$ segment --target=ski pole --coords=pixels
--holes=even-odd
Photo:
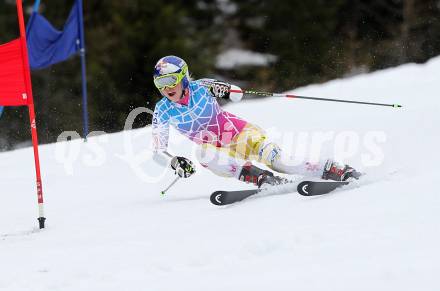
[[[178,174],[176,169],[173,167],[171,167],[175,170],[176,170],[175,174],[178,175],[172,182],[165,190],[161,191],[161,195],[163,196],[179,179],[182,175],[186,178],[193,174],[194,174],[195,170],[192,163],[189,160],[189,165],[187,165],[184,171],[188,171],[188,173],[184,173],[184,172]],[[169,157],[173,159],[175,157],[166,151],[162,152]],[[179,158],[178,156],[177,158]],[[189,170],[188,168],[189,166]]]
[[[180,177],[178,175],[172,182],[165,190],[161,191],[161,195],[164,196],[167,191],[178,181]]]
[[[317,97],[301,96],[290,94],[271,93],[269,92],[262,92],[250,90],[237,90],[231,89],[230,92],[235,93],[239,93],[248,94],[266,97],[282,97],[289,98],[306,99],[311,100],[326,101],[337,102],[350,103],[367,105],[384,106],[392,107],[397,108],[401,108],[402,106],[403,105],[395,104],[389,104],[379,103],[367,102],[359,101],[347,100],[339,99],[321,98]]]

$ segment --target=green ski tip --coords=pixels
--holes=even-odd
[[[393,107],[397,108],[401,108],[403,106],[398,104],[393,104]]]

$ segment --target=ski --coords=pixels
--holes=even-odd
[[[241,201],[249,197],[259,193],[264,194],[282,194],[286,193],[295,192],[297,186],[299,182],[298,180],[293,180],[286,183],[273,186],[264,187],[257,189],[244,190],[228,191],[216,191],[212,193],[210,197],[210,201],[215,205],[226,205]]]
[[[326,194],[344,185],[346,185],[350,183],[347,181],[303,181],[297,185],[297,192],[302,195],[305,196],[313,196]]]
[[[252,189],[251,190],[247,190],[225,191],[216,191],[212,193],[210,197],[210,201],[215,205],[226,205],[234,203],[243,200],[248,197],[256,194],[262,191],[264,189]]]

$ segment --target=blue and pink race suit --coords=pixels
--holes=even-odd
[[[318,176],[322,173],[323,164],[319,163],[312,168],[310,162],[305,162],[298,165],[290,165],[285,161],[291,157],[281,155],[281,150],[277,145],[267,140],[263,131],[257,127],[234,115],[222,109],[209,89],[212,82],[209,78],[189,82],[189,94],[177,103],[163,97],[156,105],[153,117],[153,145],[155,152],[162,152],[167,150],[169,137],[169,125],[175,127],[179,132],[198,144],[212,145],[220,155],[212,159],[204,159],[199,157],[199,162],[213,172],[221,176],[238,177],[244,163],[235,159],[237,152],[242,160],[256,160],[265,164],[273,170],[284,173]],[[235,143],[246,146],[237,148]],[[254,154],[253,158],[247,154]],[[222,152],[227,154],[222,156]]]

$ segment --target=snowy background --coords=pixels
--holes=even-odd
[[[225,108],[273,132],[328,133],[332,136],[323,150],[332,153],[337,137],[347,132],[355,132],[359,137],[359,145],[347,161],[367,172],[365,179],[349,189],[314,198],[303,197],[295,193],[254,198],[226,207],[216,207],[209,202],[209,194],[216,189],[230,190],[249,187],[238,182],[214,176],[199,166],[196,176],[180,182],[162,198],[159,193],[173,178],[172,173],[158,173],[149,159],[150,128],[136,130],[91,138],[87,144],[76,141],[40,146],[47,222],[47,228],[42,231],[37,230],[33,156],[31,148],[1,153],[2,178],[0,182],[0,290],[153,290],[157,291],[194,290],[439,290],[440,201],[437,182],[440,176],[439,137],[440,113],[439,87],[440,57],[421,65],[410,65],[294,90],[295,94],[402,104],[403,109],[287,99],[268,99],[229,105]],[[363,142],[369,132],[378,132],[386,139],[378,142],[384,161],[378,166],[364,166],[361,157],[370,154]],[[169,151],[181,155],[193,148],[191,144],[176,137]],[[157,174],[157,183],[146,183],[147,174]]]

